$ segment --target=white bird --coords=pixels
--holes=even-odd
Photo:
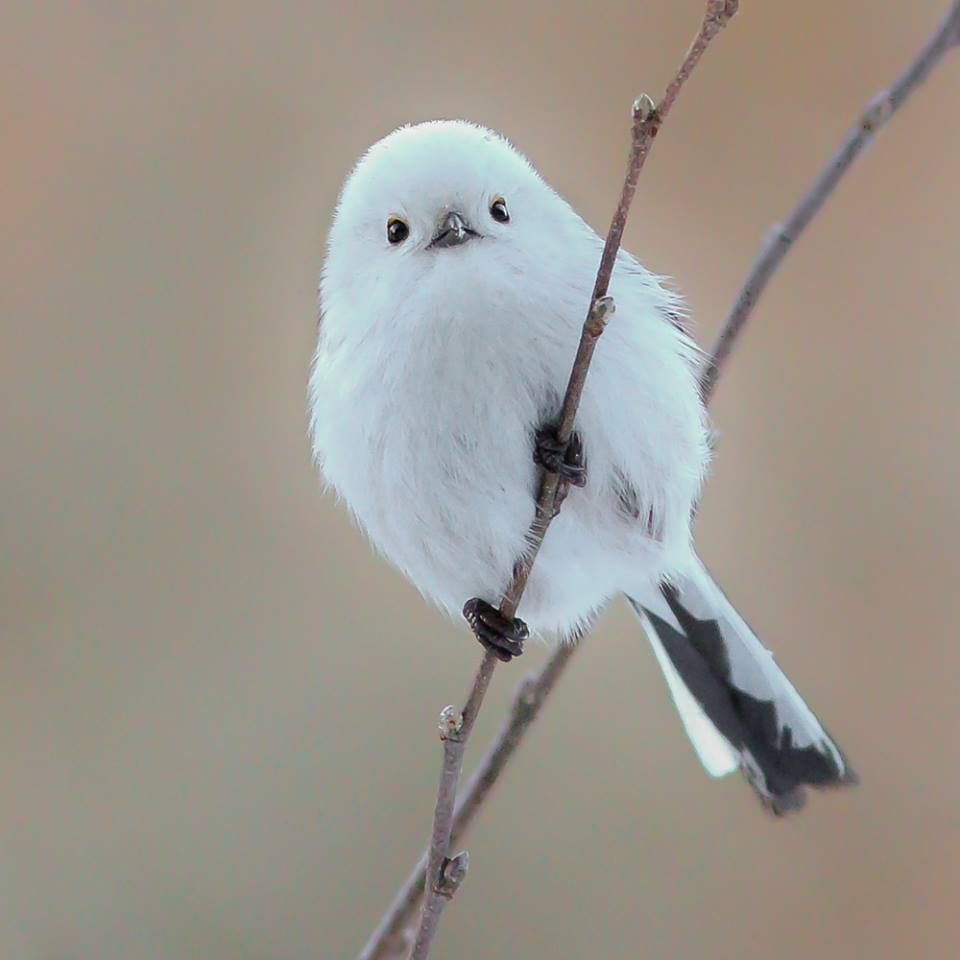
[[[597,347],[576,420],[576,442],[561,450],[551,427],[558,415],[600,257],[602,240],[500,135],[463,121],[437,121],[399,128],[370,148],[345,181],[332,226],[322,277],[319,340],[309,385],[312,444],[319,467],[379,552],[400,569],[426,597],[454,616],[464,610],[479,640],[505,660],[521,652],[528,627],[538,637],[570,639],[615,595],[626,594],[645,627],[690,740],[708,772],[719,777],[740,767],[768,807],[778,813],[801,805],[806,787],[851,782],[854,776],[838,747],[710,577],[694,552],[690,522],[709,459],[707,420],[698,387],[699,352],[683,328],[681,301],[631,256],[621,252],[609,287],[618,310]],[[556,469],[574,485],[542,546],[515,620],[504,620],[495,608],[526,545],[542,471],[538,463]]]

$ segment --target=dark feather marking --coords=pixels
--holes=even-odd
[[[795,747],[790,727],[779,728],[775,704],[750,695],[733,685],[726,644],[717,622],[713,619],[699,620],[686,610],[672,586],[663,585],[662,592],[682,629],[682,633],[652,612],[644,608],[672,662],[692,694],[721,734],[738,750],[745,754],[742,766],[749,780],[776,814],[800,807],[804,801],[804,785],[825,786],[851,780],[852,774],[838,767],[830,753],[819,751],[815,746]]]
[[[618,468],[614,468],[615,492],[620,510],[630,520],[643,522],[647,536],[655,540],[660,540],[662,536],[662,528],[656,516],[652,506],[644,508],[636,489]]]

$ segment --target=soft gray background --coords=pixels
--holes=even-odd
[[[313,476],[305,434],[304,387],[315,334],[315,285],[335,195],[356,154],[403,120],[463,115],[504,130],[595,226],[605,230],[622,172],[630,103],[639,91],[660,92],[701,14],[701,0],[510,4],[146,3],[8,3],[0,55],[2,538],[0,673],[0,955],[11,960],[350,958],[425,840],[440,755],[433,732],[438,708],[462,695],[479,653],[462,627],[444,622],[372,554]],[[801,818],[769,821],[739,781],[708,781],[684,739],[653,661],[622,604],[614,605],[577,661],[471,837],[472,871],[440,934],[436,958],[954,957],[960,933],[957,607],[960,248],[960,54],[899,115],[803,240],[761,305],[716,400],[720,453],[697,528],[703,554],[856,761],[864,784],[852,794],[816,796]],[[679,283],[709,343],[766,228],[793,203],[868,97],[906,63],[946,6],[945,0],[745,3],[739,18],[709,53],[655,147],[628,232],[628,247]],[[538,649],[499,672],[469,760],[497,726],[515,681],[544,657]]]

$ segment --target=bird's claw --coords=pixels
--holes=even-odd
[[[524,641],[528,638],[529,632],[526,624],[520,618],[507,618],[495,607],[485,601],[474,597],[464,605],[463,614],[479,642],[503,662],[508,662],[514,657],[522,654]]]
[[[568,444],[562,444],[557,437],[556,428],[545,426],[537,430],[535,434],[534,461],[547,470],[555,474],[572,486],[583,487],[586,483],[586,466],[581,438],[577,432],[573,434]]]

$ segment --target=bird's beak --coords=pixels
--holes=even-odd
[[[444,216],[438,225],[437,231],[432,239],[430,246],[435,247],[451,247],[460,245],[475,237],[480,236],[472,230],[464,219],[459,213],[452,211]]]

